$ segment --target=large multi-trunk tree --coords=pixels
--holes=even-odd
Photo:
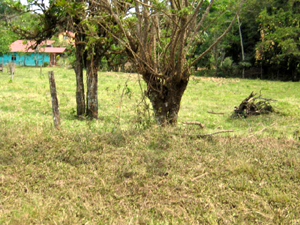
[[[75,34],[75,63],[74,67],[76,75],[76,92],[77,116],[86,116],[91,119],[98,119],[98,72],[101,59],[112,46],[112,40],[108,32],[104,28],[112,22],[106,19],[103,5],[101,0],[95,1],[71,0],[67,1],[61,0],[53,1],[53,5],[58,7],[66,13],[65,22],[62,28],[72,30]],[[86,67],[86,81],[87,85],[86,96],[84,91],[83,70]]]
[[[124,4],[124,1],[106,1],[111,14],[125,36],[125,39],[120,40],[126,47],[130,57],[137,67],[138,71],[142,76],[147,85],[147,95],[152,104],[157,122],[161,125],[176,124],[181,101],[183,95],[188,84],[191,73],[191,68],[222,39],[232,26],[244,1],[236,1],[236,14],[228,26],[221,35],[217,37],[212,44],[199,55],[195,57],[194,52],[196,44],[201,43],[203,35],[207,25],[215,26],[212,24],[206,24],[206,19],[214,2],[213,0],[209,1],[171,0],[165,1],[133,0],[125,3],[134,9],[128,11],[130,15],[125,15],[119,12],[117,5]],[[117,33],[113,34],[117,37]]]

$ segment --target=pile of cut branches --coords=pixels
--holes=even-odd
[[[277,101],[273,99],[262,98],[261,94],[258,96],[252,92],[247,98],[243,100],[241,104],[237,107],[235,107],[234,112],[232,116],[235,117],[241,117],[241,116],[245,117],[255,115],[266,114],[272,112],[274,112],[274,108],[270,105],[270,101]]]

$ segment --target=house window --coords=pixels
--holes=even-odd
[[[16,61],[16,55],[12,55],[11,57],[11,61]]]

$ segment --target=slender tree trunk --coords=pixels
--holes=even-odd
[[[83,70],[85,66],[84,64],[85,60],[84,61],[86,42],[86,36],[83,31],[81,14],[82,12],[80,13],[75,15],[73,19],[74,19],[73,24],[76,31],[75,36],[75,54],[76,60],[74,70],[75,70],[76,78],[76,96],[77,112],[77,116],[85,116],[86,111],[85,110],[86,106],[85,101],[85,92],[84,87]],[[82,0],[75,0],[76,4],[81,4]]]
[[[237,18],[239,28],[240,42],[241,46],[242,58],[243,63],[245,60],[244,46],[243,41],[241,26],[240,20],[238,15]],[[245,68],[243,65],[242,73],[242,77],[244,80],[245,76]]]
[[[76,62],[74,70],[75,70],[76,76],[76,94],[77,112],[77,116],[81,116],[85,115],[85,95],[84,90],[83,71],[83,60],[84,46],[79,44],[76,44],[76,52],[75,54],[76,58]]]
[[[98,90],[97,86],[98,82],[98,76],[97,72],[98,72],[100,58],[99,60],[96,53],[95,57],[94,54],[90,52],[89,56],[87,60],[87,98],[86,115],[91,119],[98,119]]]
[[[156,120],[158,124],[163,126],[170,125],[176,125],[181,102],[181,99],[186,88],[188,83],[188,79],[181,79],[178,81],[170,81],[166,83],[161,87],[157,86],[158,82],[154,80],[150,81],[144,78],[148,85],[148,90],[147,95],[150,100],[152,104]]]

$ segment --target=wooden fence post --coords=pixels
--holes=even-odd
[[[42,76],[43,75],[42,70],[42,64],[40,67],[40,76]]]
[[[0,67],[1,72],[3,73],[4,69],[4,59],[2,57],[2,61]]]
[[[8,72],[10,72],[11,78],[11,82],[13,80],[13,76],[15,72],[15,68],[16,64],[12,62],[11,62],[7,64],[8,68]]]
[[[53,71],[49,71],[48,73],[50,86],[50,90],[52,102],[52,107],[53,115],[54,125],[56,129],[60,129],[60,123],[59,108],[57,96],[56,87],[54,76],[54,75]]]

